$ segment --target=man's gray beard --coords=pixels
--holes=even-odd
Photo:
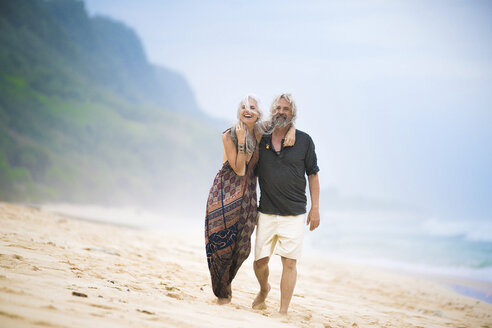
[[[274,129],[277,128],[283,128],[288,126],[292,123],[292,119],[287,119],[287,118],[283,120],[279,119],[277,118],[279,117],[273,117],[272,120],[272,126]]]

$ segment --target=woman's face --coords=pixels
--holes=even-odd
[[[257,107],[257,104],[256,100],[249,98],[249,108],[246,107],[246,104],[242,104],[240,111],[240,121],[246,124],[251,124],[256,122],[260,115],[259,111]]]

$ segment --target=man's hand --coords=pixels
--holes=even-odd
[[[312,231],[316,229],[319,225],[320,223],[320,219],[319,210],[317,209],[311,208],[311,209],[308,214],[307,223],[305,224],[310,225],[310,231]]]

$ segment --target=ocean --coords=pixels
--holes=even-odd
[[[458,221],[433,218],[422,218],[402,213],[359,211],[324,211],[321,216],[321,226],[314,232],[306,232],[306,251],[321,255],[394,270],[427,275],[463,279],[492,284],[492,222],[467,220]],[[469,294],[492,303],[492,296],[485,292],[480,296],[469,290]],[[464,286],[453,286],[457,289]]]

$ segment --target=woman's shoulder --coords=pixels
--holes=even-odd
[[[226,129],[226,130],[222,132],[222,136],[231,136],[232,132],[231,134],[231,128],[230,128]]]
[[[228,140],[232,140],[232,137],[231,128],[230,128],[226,129],[226,130],[222,132],[222,139],[223,141]]]

